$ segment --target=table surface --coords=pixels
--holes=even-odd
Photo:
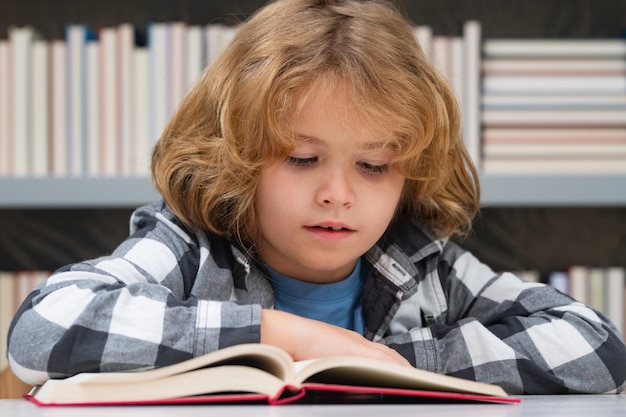
[[[241,416],[270,417],[307,417],[311,416],[338,417],[402,417],[406,416],[465,417],[472,415],[484,417],[626,417],[626,395],[566,395],[564,396],[521,396],[521,404],[466,403],[460,404],[366,405],[284,405],[278,406],[256,405],[202,405],[98,407],[39,407],[25,400],[0,400],[0,417],[113,417],[171,417],[175,413],[180,416],[191,417],[230,417]]]

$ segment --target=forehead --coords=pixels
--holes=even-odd
[[[354,89],[345,83],[334,80],[330,82],[318,82],[295,95],[295,104],[291,119],[291,127],[299,140],[308,141],[321,138],[312,132],[325,131],[339,133],[351,132],[353,136],[360,137],[363,146],[369,148],[376,147],[375,143],[388,140],[391,134],[391,129],[387,128],[383,120],[379,117],[374,105],[370,100],[354,93]]]

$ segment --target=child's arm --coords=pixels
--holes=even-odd
[[[296,360],[304,360],[327,356],[344,355],[365,357],[402,365],[410,366],[409,362],[397,352],[385,345],[368,340],[358,333],[322,322],[301,317],[288,313],[276,310],[263,310],[261,325],[261,342],[277,346],[285,350]]]
[[[448,244],[438,262],[436,285],[441,285],[447,303],[441,315],[433,318],[434,322],[426,327],[413,329],[407,333],[389,337],[384,340],[405,355],[414,365],[435,371],[501,385],[507,392],[540,394],[561,393],[599,393],[620,391],[624,386],[626,378],[626,347],[615,327],[601,314],[546,285],[524,282],[510,273],[499,275],[454,244]]]
[[[208,256],[209,250],[214,258],[224,262],[231,247],[221,247],[219,240],[199,244],[198,239],[209,239],[206,235],[192,233],[177,222],[169,212],[154,205],[139,210],[133,215],[134,233],[109,256],[68,266],[56,272],[23,303],[14,319],[8,342],[8,350],[13,371],[26,382],[37,385],[49,378],[61,378],[81,372],[114,371],[161,366],[176,362],[233,344],[260,341],[261,303],[240,304],[229,301],[233,284],[228,274],[219,274],[223,265]],[[192,295],[203,289],[212,293],[215,302]]]

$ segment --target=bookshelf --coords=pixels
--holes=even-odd
[[[159,195],[152,186],[149,178],[141,177],[100,177],[90,178],[71,177],[69,178],[0,178],[0,209],[13,208],[39,209],[52,208],[130,208],[142,205],[159,199]],[[483,174],[480,178],[482,190],[481,205],[484,207],[533,206],[554,207],[552,206],[587,207],[626,206],[626,175],[495,175]]]
[[[462,243],[494,269],[516,270],[533,267],[544,273],[578,263],[593,265],[626,265],[626,175],[544,175],[482,174],[481,179],[483,212],[474,225],[475,233]],[[128,217],[133,208],[160,198],[147,177],[112,177],[0,177],[0,269],[54,269],[65,264],[100,255],[114,249],[127,234]],[[524,2],[513,0],[442,0],[435,2],[424,0],[397,0],[396,4],[418,25],[431,25],[434,34],[459,36],[463,21],[474,19],[481,23],[484,38],[504,37],[561,38],[616,38],[626,35],[626,0],[581,0],[574,2],[559,0],[531,0]],[[222,0],[173,2],[165,0],[113,0],[101,2],[78,2],[74,0],[3,0],[0,4],[0,37],[4,36],[9,25],[32,25],[47,39],[63,39],[65,24],[84,22],[95,28],[130,22],[143,31],[149,22],[185,21],[190,24],[227,23],[243,19],[262,4],[264,0]]]
[[[568,233],[580,224],[597,223],[610,217],[615,224],[605,230],[626,236],[626,174],[605,175],[564,174],[564,175],[481,174],[483,212],[474,229],[478,232],[470,238],[471,250],[488,260],[491,252],[499,253],[502,235],[481,232],[493,227],[518,234],[521,228],[528,229],[514,240],[520,243],[512,246],[511,239],[507,239],[511,253],[522,252],[525,264],[543,258],[543,252],[525,244],[536,236],[544,236],[544,231],[528,227],[538,211],[546,217],[546,224],[559,223],[564,218],[573,217],[571,227],[554,230],[551,233]],[[428,1],[404,1],[395,2],[417,25],[427,25],[433,29],[433,35],[461,36],[464,21],[476,20],[482,24],[482,38],[618,38],[626,33],[626,0],[583,0],[565,4],[561,0],[532,0],[522,3],[513,0],[441,0],[436,5]],[[7,254],[2,263],[7,267],[24,268],[32,258],[22,256],[25,253],[40,253],[58,245],[58,241],[39,241],[36,237],[23,236],[11,216],[17,212],[25,223],[30,217],[34,226],[50,212],[66,210],[75,214],[74,220],[77,230],[90,228],[80,226],[90,224],[103,210],[117,213],[111,216],[110,223],[127,225],[127,215],[133,208],[159,198],[147,176],[0,177],[0,226],[9,236],[19,236],[18,241],[0,240],[0,253]],[[190,24],[231,23],[243,19],[266,1],[263,0],[238,1],[238,0],[187,1],[172,3],[165,0],[97,2],[89,7],[80,6],[73,0],[57,0],[53,8],[44,0],[7,0],[0,3],[0,38],[6,34],[10,25],[33,25],[46,39],[63,39],[67,23],[88,23],[93,29],[129,22],[145,34],[149,22],[183,21]],[[599,237],[592,243],[566,237],[560,244],[558,258],[567,258],[568,255],[583,252],[580,247],[600,247],[595,256],[584,260],[598,264],[616,263],[626,265],[626,251],[615,250],[614,240]],[[90,236],[88,231],[76,232],[66,236],[63,246],[78,258],[86,241],[98,239],[98,247],[113,248],[125,236],[116,234],[111,236]],[[491,216],[499,219],[491,226]],[[572,264],[578,255],[570,255]],[[562,266],[563,262],[555,263],[551,267]],[[501,266],[516,268],[518,264]]]

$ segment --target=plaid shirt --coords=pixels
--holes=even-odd
[[[27,298],[15,316],[9,335],[9,361],[16,375],[35,385],[49,378],[62,378],[81,372],[103,372],[164,366],[234,344],[260,341],[261,308],[273,308],[273,291],[265,272],[229,241],[205,231],[187,229],[161,202],[137,209],[131,218],[131,235],[111,255],[67,266],[57,271]],[[363,289],[363,311],[367,338],[392,346],[418,368],[499,385],[513,394],[620,392],[626,380],[626,346],[612,324],[600,313],[543,284],[524,282],[510,273],[497,274],[451,241],[433,239],[414,225],[398,221],[365,256],[370,272]]]

